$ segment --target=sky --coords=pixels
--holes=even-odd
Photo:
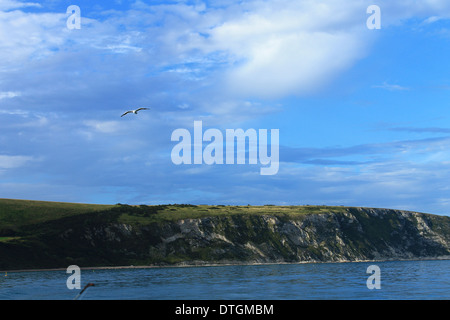
[[[87,0],[0,0],[0,198],[90,203],[250,205],[336,205],[402,209],[445,215],[450,215],[450,22],[450,2],[446,0],[404,0],[400,1],[334,0],[165,1]],[[201,121],[204,129],[216,129],[224,133],[229,129],[279,130],[279,169],[275,175],[260,175],[261,164],[175,164],[170,157],[177,142],[170,138],[176,129],[194,130],[194,121]],[[380,8],[380,29],[368,28],[367,21],[373,14],[366,9],[373,4]],[[121,117],[123,112],[140,107],[151,109]],[[80,9],[79,15],[68,9],[73,4]]]

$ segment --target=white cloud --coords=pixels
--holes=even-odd
[[[423,21],[423,24],[431,24],[438,21],[443,19],[442,17],[436,16],[432,16],[428,18]]]
[[[61,21],[63,21],[64,14],[50,13],[43,13],[39,14],[33,13],[27,13],[17,10],[9,12],[0,12],[0,69],[5,71],[22,69],[24,63],[28,63],[31,60],[42,59],[52,54],[54,50],[64,43],[62,35]]]
[[[28,7],[41,7],[41,4],[37,3],[29,2],[24,2],[13,0],[1,0],[0,3],[0,10],[8,10],[21,8]]]
[[[0,100],[8,98],[14,98],[20,96],[20,93],[19,92],[15,92],[9,91],[7,92],[0,92]]]
[[[410,90],[410,88],[403,86],[402,86],[395,84],[390,84],[386,82],[385,82],[381,85],[374,85],[373,88],[377,88],[384,89],[390,91],[405,91]]]
[[[25,156],[18,156],[0,155],[0,169],[9,169],[21,167],[33,160],[33,157]]]
[[[361,21],[365,16],[364,6],[358,1],[354,6],[337,0],[320,3],[313,1],[280,1],[266,2],[254,1],[243,7],[241,12],[209,30],[209,36],[198,46],[208,53],[217,52],[225,52],[230,67],[227,71],[225,84],[233,94],[239,93],[259,97],[268,97],[308,93],[327,84],[339,72],[348,68],[366,53],[365,49],[370,41],[371,36],[366,34]]]
[[[87,120],[89,121],[84,121],[84,124],[95,131],[101,133],[116,133],[120,129],[120,125],[118,121],[103,121]]]
[[[228,83],[233,92],[265,97],[280,96],[292,94],[307,94],[316,90],[329,82],[331,78],[339,72],[352,65],[361,55],[361,47],[357,37],[350,34],[310,33],[300,33],[285,35],[268,40],[254,46],[247,56],[247,62],[228,73]]]

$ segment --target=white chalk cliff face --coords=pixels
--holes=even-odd
[[[397,210],[377,209],[349,208],[342,212],[335,212],[301,215],[294,218],[281,215],[239,215],[217,216],[194,219],[186,219],[173,222],[160,222],[141,227],[115,223],[104,225],[91,225],[79,230],[73,229],[58,236],[60,241],[80,244],[92,251],[100,251],[105,263],[118,265],[131,264],[162,265],[179,264],[184,265],[256,263],[334,262],[399,259],[450,258],[450,217],[438,216]]]

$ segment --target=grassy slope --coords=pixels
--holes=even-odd
[[[294,218],[298,215],[331,212],[341,212],[346,209],[343,207],[305,206],[218,206],[200,205],[196,206],[188,205],[164,205],[160,206],[147,206],[154,209],[152,214],[145,215],[146,206],[139,206],[141,213],[137,210],[134,212],[126,212],[125,208],[119,218],[119,222],[134,224],[145,224],[154,222],[171,221],[175,221],[183,219],[192,219],[215,216],[246,215],[274,215]]]
[[[52,202],[40,201],[22,200],[0,199],[0,237],[2,236],[1,231],[5,232],[7,230],[14,232],[18,231],[22,227],[46,222],[70,216],[84,214],[109,209],[115,206],[110,205],[102,205],[82,204],[72,203]]]

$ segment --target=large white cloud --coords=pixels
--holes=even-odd
[[[323,86],[338,72],[346,69],[364,55],[366,45],[370,42],[364,25],[365,17],[364,7],[359,3],[349,5],[339,1],[318,2],[314,1],[276,1],[268,2],[259,1],[252,3],[252,13],[244,13],[212,29],[210,33],[214,49],[226,51],[236,61],[226,73],[226,83],[234,93],[259,97],[276,97],[293,94],[305,94]]]

